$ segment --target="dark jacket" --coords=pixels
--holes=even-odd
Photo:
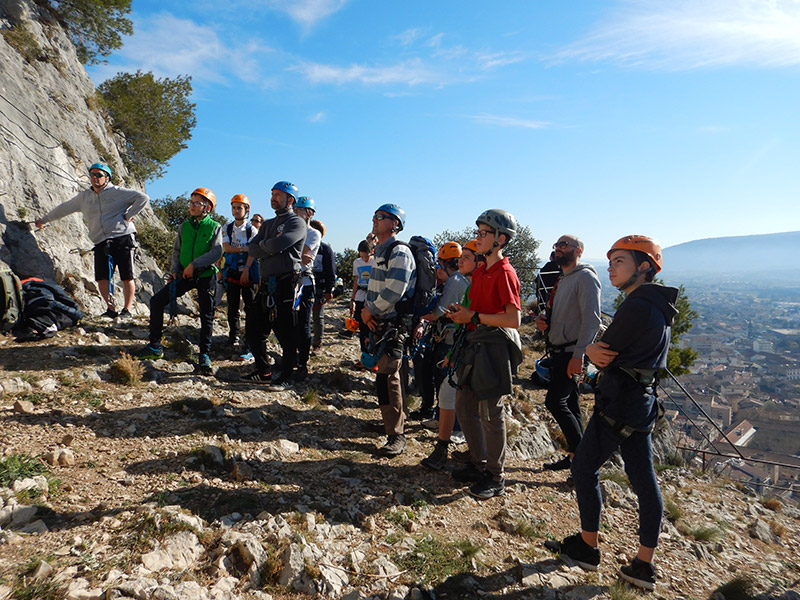
[[[274,275],[283,275],[301,272],[301,256],[307,233],[307,224],[290,209],[270,219],[264,221],[255,237],[248,246],[248,254],[259,260],[259,265],[261,280],[265,281]]]
[[[323,241],[321,243],[315,263],[314,274],[316,286],[316,295],[320,296],[326,293],[332,293],[335,282],[336,276],[335,255],[330,245]],[[321,269],[317,271],[317,262],[319,262]]]
[[[457,368],[458,384],[470,388],[478,400],[497,398],[512,392],[512,378],[522,360],[521,342],[517,329],[486,326],[482,325],[467,333],[464,346],[457,357]]]

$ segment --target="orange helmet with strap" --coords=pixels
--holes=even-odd
[[[359,324],[357,320],[353,318],[349,317],[345,319],[345,326],[348,331],[355,332],[359,331]]]
[[[443,244],[439,250],[438,254],[438,258],[443,260],[456,259],[460,257],[462,253],[461,246],[457,242],[451,241]]]
[[[214,210],[216,205],[216,196],[210,189],[201,187],[194,190],[191,195],[199,195],[209,201],[211,205],[211,209],[209,212]]]
[[[656,241],[649,237],[641,235],[631,235],[621,238],[615,242],[607,253],[609,260],[613,251],[620,250],[625,250],[638,251],[647,255],[651,260],[651,265],[655,270],[656,273],[661,270],[663,261],[661,249],[660,245]]]
[[[463,245],[463,249],[467,249],[472,251],[472,252],[476,254],[480,253],[478,251],[477,244],[476,240],[471,240],[469,241]]]
[[[238,194],[233,196],[231,200],[231,204],[237,203],[241,203],[245,205],[249,210],[250,206],[250,202],[249,199],[246,195],[242,194]]]

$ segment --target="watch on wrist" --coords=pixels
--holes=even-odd
[[[471,318],[471,322],[475,324],[476,325],[480,325],[480,313],[476,312],[474,312],[472,317]]]

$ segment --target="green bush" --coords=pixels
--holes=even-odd
[[[41,60],[46,56],[36,40],[34,36],[23,22],[13,27],[0,30],[7,44],[19,53],[26,62],[31,63],[37,60]]]
[[[155,179],[163,175],[167,161],[187,146],[186,142],[191,138],[191,131],[196,126],[195,105],[189,101],[192,91],[191,76],[157,79],[152,72],[144,73],[138,70],[135,74],[121,73],[101,84],[98,89],[113,121],[114,128],[119,130],[125,137],[126,146],[124,159],[131,175],[145,181]]]
[[[169,272],[172,258],[172,250],[176,234],[145,222],[143,222],[137,225],[137,240],[144,250],[154,259],[161,270],[165,273]]]
[[[0,459],[0,486],[7,487],[14,481],[21,479],[49,473],[49,469],[40,460],[26,455],[16,454],[11,454]]]

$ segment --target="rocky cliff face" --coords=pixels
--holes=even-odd
[[[31,222],[89,185],[87,167],[100,159],[113,167],[115,184],[140,189],[142,184],[129,178],[120,156],[121,139],[113,134],[96,95],[95,87],[77,57],[73,46],[61,27],[28,0],[0,0],[0,167],[0,266],[12,268],[20,277],[36,275],[54,279],[68,290],[89,313],[104,310],[93,276],[93,255],[78,252],[92,248],[81,214],[72,215],[37,232]],[[161,273],[152,259],[140,252],[137,258],[138,300],[145,301],[160,284]],[[149,207],[137,220],[161,225]]]

